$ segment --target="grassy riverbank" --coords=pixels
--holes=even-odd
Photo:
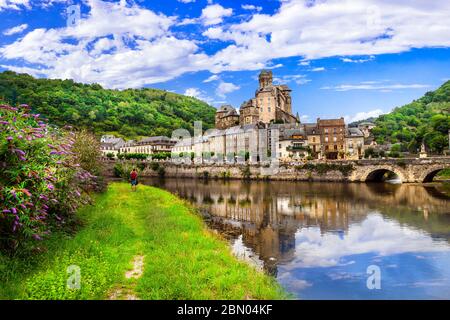
[[[0,299],[107,299],[113,296],[119,298],[162,299],[274,299],[287,297],[272,278],[256,271],[245,263],[238,261],[232,256],[226,243],[207,230],[201,220],[184,202],[168,192],[148,186],[139,186],[138,191],[134,193],[130,192],[128,185],[123,183],[112,183],[104,194],[96,196],[95,205],[83,208],[79,214],[85,225],[75,236],[54,235],[43,244],[46,248],[46,252],[23,258],[7,258],[0,255]],[[81,286],[79,290],[67,290],[67,268],[71,265],[79,266],[81,273]],[[144,257],[142,276],[127,278],[124,273],[134,268],[133,261],[137,257]]]

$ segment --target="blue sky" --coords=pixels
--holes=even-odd
[[[299,113],[303,122],[313,121],[317,118],[346,116],[347,121],[357,120],[382,113],[409,102],[438,87],[450,77],[450,2],[442,0],[433,2],[422,0],[411,1],[363,0],[272,0],[260,1],[200,0],[132,1],[72,0],[0,0],[0,70],[11,70],[28,73],[38,77],[68,78],[87,83],[97,82],[108,88],[155,87],[198,97],[215,106],[228,103],[238,108],[243,101],[252,97],[257,86],[257,74],[263,67],[272,69],[276,82],[288,84],[292,90],[294,111]],[[80,5],[80,18],[69,9],[74,5]]]

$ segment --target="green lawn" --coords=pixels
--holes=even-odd
[[[0,299],[106,299],[120,288],[122,292],[127,292],[141,299],[271,299],[287,298],[286,294],[272,278],[256,271],[251,267],[233,257],[226,242],[207,230],[202,221],[187,204],[172,194],[156,188],[140,185],[137,192],[131,192],[128,183],[114,183],[108,186],[108,192],[95,196],[95,205],[83,208],[79,213],[80,217],[84,222],[84,227],[73,237],[54,235],[42,245],[47,250],[28,259],[8,258],[0,255]],[[81,271],[81,286],[79,290],[67,289],[67,280],[70,275],[66,269],[71,265],[79,266]],[[125,272],[133,268],[132,262],[134,257],[139,255],[144,256],[144,271],[139,279],[126,279]],[[119,299],[126,296],[119,294]]]

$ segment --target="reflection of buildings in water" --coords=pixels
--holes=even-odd
[[[242,229],[238,228],[234,238],[241,232],[243,243],[250,248],[263,260],[266,269],[276,274],[276,265],[292,259],[295,247],[295,233],[301,227],[318,226],[322,233],[333,231],[345,234],[351,224],[364,220],[368,213],[376,211],[409,225],[423,229],[431,233],[450,236],[450,219],[448,197],[433,197],[433,193],[421,186],[413,186],[378,184],[360,184],[277,182],[260,182],[244,183],[240,181],[211,181],[206,184],[200,180],[183,180],[167,179],[163,187],[169,190],[205,209],[218,218],[244,222]]]

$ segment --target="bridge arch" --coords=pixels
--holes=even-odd
[[[399,178],[402,182],[406,182],[407,180],[405,175],[402,171],[395,167],[391,166],[372,166],[361,175],[360,181],[365,182],[379,182],[383,181],[384,178],[387,172],[393,174]]]
[[[434,178],[440,171],[444,169],[449,168],[449,166],[443,165],[433,165],[422,173],[419,177],[418,182],[426,183],[427,182],[432,182]]]

